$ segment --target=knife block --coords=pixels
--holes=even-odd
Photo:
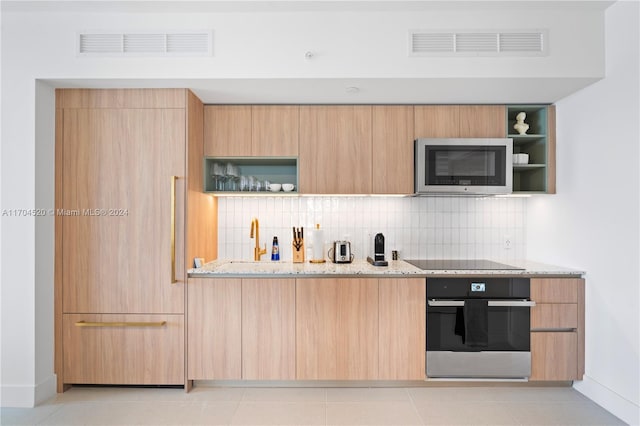
[[[301,244],[299,248],[297,248],[293,243],[292,245],[293,263],[304,263],[305,261],[305,250],[304,239],[300,239]]]

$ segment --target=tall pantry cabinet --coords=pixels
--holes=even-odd
[[[56,220],[55,296],[56,368],[59,392],[71,384],[185,384],[185,322],[186,272],[194,257],[216,258],[215,200],[201,192],[203,144],[203,105],[190,91],[182,89],[106,90],[63,89],[56,93]]]

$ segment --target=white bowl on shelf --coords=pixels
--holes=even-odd
[[[281,189],[282,185],[278,183],[271,183],[269,186],[269,190],[272,192],[279,192]]]
[[[521,165],[528,164],[529,162],[529,154],[523,153],[515,153],[517,154],[513,154],[513,164]]]
[[[282,187],[283,191],[288,192],[290,192],[294,190],[295,189],[295,185],[290,183],[284,183],[286,184],[282,184]]]

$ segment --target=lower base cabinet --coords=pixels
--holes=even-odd
[[[296,312],[295,307],[296,284],[294,279],[242,279],[242,378],[246,380],[292,380],[296,379],[295,340],[296,336],[295,325]]]
[[[530,381],[565,381],[581,379],[578,375],[577,361],[578,357],[578,338],[576,332],[531,332],[531,339],[532,364]]]
[[[424,279],[386,278],[347,278],[257,279],[193,278],[188,281],[187,368],[189,380],[425,380],[425,345],[426,289]]]
[[[531,355],[532,361],[530,381],[559,381],[582,380],[584,371],[584,279],[578,278],[531,278],[531,299],[537,303],[531,310]]]
[[[311,279],[313,278],[296,280],[296,375],[298,380],[373,380],[377,378],[378,366],[378,279],[325,278]]]
[[[378,380],[425,380],[426,315],[426,288],[424,278],[410,278],[394,279],[379,279],[379,357]]]
[[[187,295],[188,299],[187,348],[187,380],[234,380],[241,379],[241,338],[242,334],[241,323],[241,309],[242,279],[207,279],[188,279]]]
[[[67,384],[168,385],[184,385],[184,315],[116,314],[63,314],[64,375],[63,382]]]

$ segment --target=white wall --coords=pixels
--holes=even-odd
[[[639,44],[639,6],[637,2],[619,2],[606,11],[606,79],[557,103],[557,170],[557,196],[531,199],[528,208],[528,255],[531,259],[557,263],[587,271],[586,282],[586,376],[584,381],[576,384],[576,388],[627,422],[639,424],[640,380],[639,342],[640,338],[640,240],[639,236],[640,200],[639,161],[640,150]]]
[[[92,79],[93,84],[113,84],[114,79],[146,79],[263,78],[403,78],[433,76],[515,77],[530,72],[539,77],[598,77],[601,72],[601,10],[588,8],[577,11],[567,8],[551,11],[541,7],[513,12],[494,7],[485,11],[448,11],[444,9],[393,12],[323,13],[266,13],[246,15],[239,13],[86,13],[91,2],[84,2],[84,11],[69,11],[54,3],[48,13],[32,9],[20,10],[21,2],[2,2],[1,81],[2,104],[0,200],[2,211],[17,211],[21,216],[1,216],[1,390],[1,406],[30,406],[52,394],[53,331],[51,315],[53,302],[52,261],[52,218],[23,217],[32,209],[53,207],[52,90],[37,80]],[[468,58],[460,60],[409,60],[406,56],[406,29],[429,26],[443,28],[478,27],[512,28],[516,23],[520,26],[551,28],[555,42],[551,57],[539,58],[489,60],[485,58]],[[74,52],[76,31],[87,29],[164,29],[205,27],[215,30],[214,56],[210,58],[166,59],[140,58],[126,59],[77,57]],[[311,67],[301,57],[309,46],[320,54]],[[595,53],[585,52],[586,47],[595,48]],[[66,2],[70,8],[77,2]]]

